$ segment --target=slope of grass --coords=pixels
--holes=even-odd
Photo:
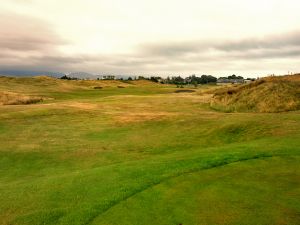
[[[223,113],[210,110],[207,106],[207,100],[194,93],[174,94],[174,88],[157,86],[135,86],[120,89],[116,87],[104,88],[100,90],[82,89],[64,92],[42,91],[47,96],[56,96],[47,104],[0,106],[0,224],[32,225],[39,224],[106,224],[297,224],[300,219],[300,191],[299,187],[300,169],[300,111],[277,114],[269,113]],[[39,92],[41,87],[37,87],[33,92]]]
[[[298,200],[300,193],[296,190],[291,190],[291,186],[299,186],[299,168],[296,164],[300,158],[283,158],[271,157],[232,163],[222,166],[183,175],[176,177],[154,186],[130,198],[123,201],[119,204],[95,218],[92,224],[140,224],[140,220],[147,224],[232,224],[297,224],[299,220],[299,216],[292,217],[300,211]],[[166,216],[162,219],[161,214]],[[293,170],[297,167],[297,171]]]
[[[212,108],[218,109],[223,111],[232,112],[236,111],[239,112],[251,111],[258,112],[280,112],[291,111],[300,109],[300,75],[296,75],[292,76],[274,77],[263,78],[252,83],[240,86],[225,88],[217,90],[211,103]]]

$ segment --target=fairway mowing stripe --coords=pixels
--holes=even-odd
[[[188,174],[195,173],[204,170],[213,169],[213,168],[225,166],[230,164],[242,162],[247,161],[273,157],[278,155],[271,155],[264,153],[260,154],[254,155],[253,156],[243,157],[235,159],[230,159],[230,157],[225,157],[219,161],[207,161],[207,165],[201,166],[203,167],[191,169],[180,173],[175,174],[159,180],[155,182],[155,181],[150,184],[144,186],[130,194],[119,200],[115,199],[117,200],[112,201],[108,204],[106,208],[102,205],[98,205],[100,209],[98,213],[94,215],[90,218],[83,224],[86,225],[91,224],[95,219],[111,209],[112,208],[122,202],[146,190],[156,186],[163,182],[183,175]],[[97,211],[97,209],[94,210]]]

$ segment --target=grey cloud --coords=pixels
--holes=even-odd
[[[300,48],[290,49],[289,47],[288,49],[284,49],[274,50],[275,49],[267,50],[254,51],[246,52],[238,52],[228,55],[229,58],[236,59],[240,58],[241,59],[245,59],[249,60],[254,59],[263,59],[288,58],[292,58],[299,57],[300,59]]]
[[[139,46],[139,50],[146,54],[160,56],[158,55],[165,56],[173,56],[177,54],[185,54],[193,52],[197,52],[205,49],[209,46],[204,45],[202,42],[192,41],[188,41],[186,42],[156,43],[154,43],[141,45]]]
[[[285,34],[279,35],[268,36],[263,38],[256,38],[246,39],[238,41],[230,41],[214,46],[214,48],[219,50],[226,51],[239,51],[257,49],[279,49],[287,47],[296,46],[300,47],[300,31],[296,31],[298,32],[293,32]]]
[[[227,40],[227,41],[214,40],[175,42],[161,43],[154,43],[146,44],[139,46],[139,50],[142,54],[151,55],[159,57],[178,57],[178,55],[183,56],[191,56],[201,54],[205,54],[209,52],[222,52],[226,53],[237,52],[242,52],[254,50],[280,50],[289,47],[300,47],[300,30],[299,32],[295,32],[279,35],[268,36],[264,38],[252,38],[244,39],[236,41]]]
[[[170,71],[176,72],[184,71],[211,70],[218,68],[225,71],[230,70],[234,71],[236,70],[240,71],[245,70],[244,66],[248,67],[267,69],[263,67],[270,66],[269,62],[271,59],[274,64],[269,70],[277,67],[284,68],[288,66],[282,63],[283,60],[294,61],[300,60],[300,32],[294,32],[280,35],[274,35],[263,38],[259,38],[245,39],[237,41],[216,40],[175,42],[161,43],[152,43],[139,45],[135,54],[117,57],[107,57],[101,62],[112,70],[131,71],[148,71],[152,72],[156,71],[165,72]]]
[[[40,62],[38,63],[44,62],[48,64],[54,64],[52,65],[63,64],[72,64],[83,63],[85,61],[83,57],[77,57],[59,56],[44,56],[40,57],[31,57],[30,59],[35,61],[36,62]]]
[[[45,67],[39,69],[64,69],[68,65],[78,63],[82,63],[82,57],[71,57],[63,55],[58,51],[59,47],[66,45],[67,41],[62,38],[52,30],[51,24],[36,18],[17,14],[2,14],[0,22],[0,68],[24,68],[35,69],[41,67]]]
[[[44,39],[46,38],[30,37],[19,36],[15,37],[0,34],[0,49],[4,50],[21,51],[33,51],[42,50],[54,45],[54,46],[58,43],[54,43],[52,40]]]
[[[18,15],[5,14],[1,15],[0,26],[0,49],[2,50],[19,51],[23,52],[30,51],[35,51],[48,50],[64,44],[66,42],[51,30],[51,25],[45,22],[35,18],[26,16]]]

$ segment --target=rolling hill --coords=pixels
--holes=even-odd
[[[268,77],[259,79],[252,83],[240,86],[236,86],[226,87],[219,89],[214,92],[214,96],[211,102],[211,106],[212,108],[228,112],[278,112],[291,111],[300,109],[300,75],[289,75],[291,76],[272,77]]]

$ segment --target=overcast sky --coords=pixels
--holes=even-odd
[[[235,74],[254,77],[270,74],[285,74],[289,72],[300,72],[300,0],[200,0],[104,0],[1,0],[0,9],[0,69],[44,70],[67,72],[83,71],[93,73],[169,75],[211,74],[217,76]]]

